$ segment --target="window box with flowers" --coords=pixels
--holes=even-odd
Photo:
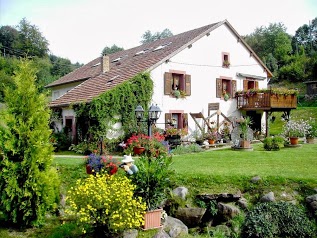
[[[187,134],[187,132],[185,128],[181,128],[181,129],[170,126],[166,128],[164,132],[165,138],[165,140],[169,142],[169,143],[172,148],[176,147],[176,146],[181,144],[181,137]]]
[[[225,68],[229,68],[230,66],[230,62],[228,60],[224,60],[222,66]]]

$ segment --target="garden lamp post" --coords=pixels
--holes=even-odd
[[[161,113],[161,109],[156,105],[154,105],[152,104],[149,109],[148,113],[148,117],[146,120],[142,120],[144,116],[144,110],[142,106],[140,105],[137,106],[135,110],[135,115],[138,123],[142,122],[146,122],[148,127],[148,136],[151,136],[152,132],[151,131],[151,126],[154,125],[159,118]]]

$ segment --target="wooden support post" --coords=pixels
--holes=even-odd
[[[269,111],[264,112],[266,113],[266,137],[270,136],[269,135]]]

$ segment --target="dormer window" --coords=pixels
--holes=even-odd
[[[223,52],[222,55],[222,67],[225,68],[229,68],[230,66],[230,60],[229,53],[227,53]]]

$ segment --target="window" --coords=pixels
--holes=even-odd
[[[184,96],[185,95],[187,96],[191,95],[191,76],[186,74],[184,73],[186,72],[177,71],[173,71],[175,72],[165,72],[164,77],[164,95],[174,95],[173,93],[175,90],[182,91]]]
[[[243,90],[256,89],[258,89],[258,81],[257,81],[253,79],[245,79],[247,80],[243,80]]]
[[[170,113],[165,113],[165,127],[169,127],[170,126],[166,123],[173,122],[175,128],[180,129],[188,129],[188,115],[187,113],[183,113],[174,112]]]
[[[53,94],[53,100],[57,99],[57,97],[58,99],[60,95],[59,91],[55,91]]]
[[[229,53],[223,52],[222,55],[222,67],[225,68],[229,68],[230,66],[230,60]]]
[[[235,94],[236,90],[236,80],[232,80],[228,78],[217,78],[216,81],[216,97],[219,98],[223,99],[226,94],[230,97],[228,98],[233,98]]]

